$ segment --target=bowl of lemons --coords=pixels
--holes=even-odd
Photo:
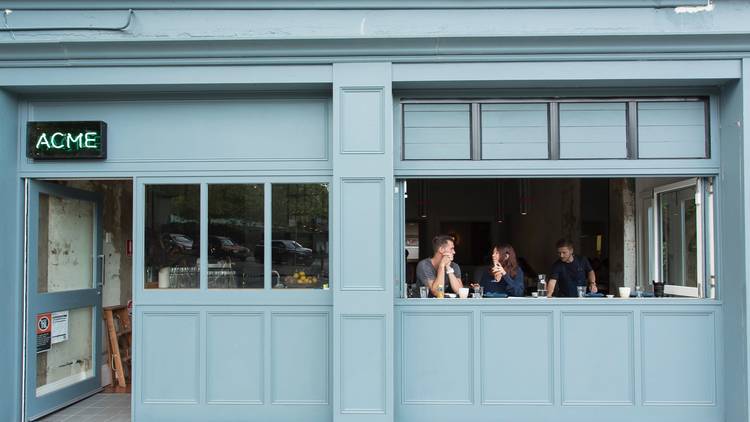
[[[289,287],[293,286],[298,287],[319,287],[319,279],[317,275],[308,274],[303,271],[296,271],[291,275],[289,275],[284,278],[284,284]]]

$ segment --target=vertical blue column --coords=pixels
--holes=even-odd
[[[749,255],[750,235],[748,231],[749,226],[750,185],[748,181],[747,164],[750,159],[750,132],[747,126],[750,121],[750,87],[746,82],[750,74],[750,60],[743,60],[743,80],[729,83],[722,87],[720,107],[720,137],[718,145],[722,163],[721,176],[716,178],[716,189],[718,201],[716,205],[717,228],[718,297],[722,302],[724,316],[723,320],[724,358],[724,397],[720,397],[724,402],[726,421],[748,420],[749,405],[747,381],[749,373],[748,338],[748,281],[750,277]]]
[[[333,421],[393,421],[393,282],[393,192],[391,63],[358,63],[354,64],[333,64],[333,199],[332,203],[333,233],[333,360]]]
[[[22,311],[21,306],[22,277],[19,271],[22,252],[21,236],[22,224],[20,209],[21,190],[17,173],[17,153],[18,149],[17,128],[18,115],[16,100],[0,89],[0,197],[4,198],[0,213],[0,252],[0,332],[2,336],[0,343],[0,414],[3,420],[16,421],[20,419],[21,370],[20,365]]]

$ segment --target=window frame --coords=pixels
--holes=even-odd
[[[650,227],[653,264],[653,278],[656,283],[664,282],[664,293],[668,295],[699,298],[715,298],[716,277],[715,272],[714,240],[715,224],[713,208],[714,197],[712,188],[713,182],[712,178],[695,177],[668,184],[654,187],[652,195],[652,226]],[[695,187],[695,201],[696,209],[695,213],[696,227],[696,287],[681,286],[666,284],[662,272],[663,265],[661,253],[662,235],[663,228],[661,219],[662,215],[660,207],[660,195],[681,190],[690,187]],[[711,280],[707,284],[706,280]]]
[[[134,298],[137,303],[146,304],[254,304],[291,304],[308,305],[330,304],[332,300],[332,282],[335,268],[332,251],[333,240],[332,219],[332,177],[327,175],[317,176],[219,177],[207,176],[163,177],[140,177],[135,180],[134,209],[136,220],[133,236],[136,247],[134,261]],[[270,245],[272,233],[272,217],[271,190],[273,184],[325,184],[329,185],[328,196],[329,289],[272,289],[273,281],[271,275],[272,264],[270,259],[271,247],[264,248],[264,253],[268,254],[264,260],[264,289],[228,289],[208,288],[208,241],[200,242],[200,275],[198,288],[184,289],[145,289],[145,211],[146,187],[152,185],[200,185],[200,226],[201,238],[208,239],[208,185],[262,185],[264,190],[263,218],[264,222],[264,245]]]

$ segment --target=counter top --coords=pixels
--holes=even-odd
[[[431,298],[401,298],[395,299],[395,306],[549,306],[553,305],[600,306],[640,306],[685,305],[722,306],[722,301],[713,299],[681,298],[564,298],[509,297],[505,298],[460,299],[456,298],[437,299]]]

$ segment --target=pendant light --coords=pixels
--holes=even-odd
[[[428,213],[427,205],[428,187],[426,181],[423,180],[419,182],[417,203],[418,207],[418,214],[420,218],[427,218],[427,211]]]
[[[528,214],[530,207],[530,183],[529,179],[519,179],[519,206],[520,214],[524,216]]]
[[[496,179],[496,219],[497,223],[503,223],[505,218],[504,199],[504,183],[501,179]]]

